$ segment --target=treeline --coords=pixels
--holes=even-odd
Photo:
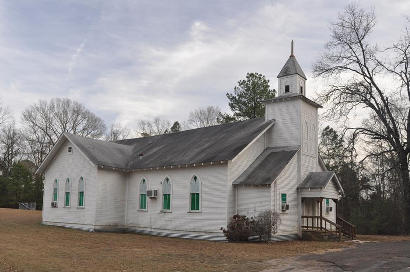
[[[358,233],[365,234],[400,234],[406,232],[405,217],[404,195],[396,158],[393,152],[379,152],[386,149],[381,144],[373,143],[373,151],[369,149],[366,151],[373,153],[360,154],[362,150],[358,148],[359,143],[353,136],[340,133],[328,126],[321,133],[319,151],[324,162],[328,169],[336,173],[344,189],[344,195],[338,204],[337,214],[358,226]],[[372,154],[378,154],[373,157]]]
[[[331,35],[323,54],[314,66],[314,75],[326,79],[327,86],[319,95],[319,102],[326,105],[327,109],[321,116],[330,120],[338,127],[338,133],[329,127],[322,132],[321,153],[328,167],[336,172],[341,180],[346,193],[339,206],[343,216],[357,224],[359,232],[385,234],[410,233],[410,178],[409,169],[410,147],[410,27],[405,27],[400,38],[383,48],[377,45],[371,34],[377,25],[374,11],[367,11],[353,4],[346,7],[331,26]]]

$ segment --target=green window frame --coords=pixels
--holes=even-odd
[[[58,181],[56,178],[53,184],[53,201],[56,202],[58,201]]]
[[[147,200],[146,196],[147,198],[146,194],[140,194],[140,201],[139,208],[143,210],[146,210],[147,206],[146,203],[147,205]]]
[[[190,206],[191,211],[199,211],[200,209],[199,205],[200,195],[199,193],[191,193],[191,208]]]
[[[65,206],[68,207],[70,206],[70,192],[65,192]]]
[[[281,200],[282,204],[286,204],[287,202],[287,194],[286,193],[282,193],[281,196]]]
[[[139,209],[142,210],[146,210],[147,208],[147,183],[145,179],[142,179],[140,183],[139,190]]]
[[[71,186],[69,178],[67,178],[65,183],[65,187],[64,202],[64,206],[66,207],[70,207],[71,202],[70,199]]]
[[[162,201],[163,205],[162,206],[162,210],[169,211],[171,210],[171,183],[168,177],[166,178],[165,178],[162,184],[162,189],[163,197]]]
[[[200,206],[200,200],[201,184],[197,176],[193,176],[190,183],[190,211],[200,211],[201,207]]]
[[[327,197],[325,204],[326,202],[326,207],[329,207],[330,205],[330,201]]]
[[[84,192],[79,192],[78,205],[80,207],[84,207]]]
[[[79,180],[78,189],[78,207],[84,207],[85,205],[85,182],[82,176]]]
[[[170,205],[171,195],[169,194],[163,194],[163,210],[170,210]]]

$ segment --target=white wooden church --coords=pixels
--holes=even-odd
[[[306,77],[294,56],[293,45],[291,55],[278,75],[278,97],[265,102],[265,117],[238,122],[156,136],[109,142],[80,137],[65,132],[37,171],[45,176],[42,224],[61,226],[92,231],[127,231],[175,237],[218,240],[223,238],[220,228],[226,226],[234,214],[254,216],[263,211],[272,210],[280,214],[280,225],[274,239],[295,239],[301,236],[303,228],[322,226],[322,220],[336,223],[336,203],[344,192],[334,173],[327,171],[318,154],[318,110],[321,106],[306,97]]]

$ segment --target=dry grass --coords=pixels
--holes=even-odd
[[[7,271],[259,271],[269,265],[267,261],[272,259],[340,248],[350,246],[350,243],[298,241],[274,243],[229,243],[202,241],[158,237],[132,234],[106,233],[92,233],[76,230],[41,225],[41,212],[4,209],[0,209],[0,271]]]
[[[404,241],[408,241],[410,240],[410,236],[398,236],[380,235],[359,235],[358,234],[357,239],[362,241],[381,242],[393,242]]]

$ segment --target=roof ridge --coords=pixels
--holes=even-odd
[[[231,126],[236,124],[248,122],[255,120],[265,118],[263,117],[259,117],[255,118],[243,120],[232,122],[214,125],[210,126],[195,128],[185,130],[176,132],[165,133],[156,135],[141,137],[129,138],[116,141],[112,143],[122,144],[119,142],[123,141],[127,141],[141,139],[157,138],[162,136],[169,135],[173,135],[185,133],[195,131],[212,128],[217,127],[227,126]],[[268,120],[265,122],[272,122],[272,120]]]

